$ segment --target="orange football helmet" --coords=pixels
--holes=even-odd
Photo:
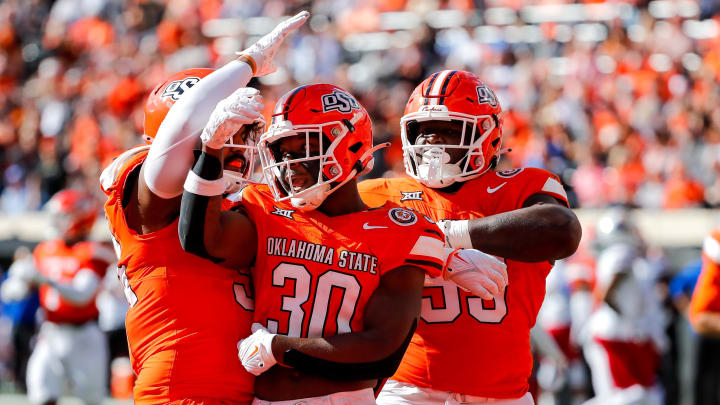
[[[202,68],[192,68],[175,73],[153,89],[148,98],[144,108],[144,138],[146,143],[150,144],[156,136],[161,124],[176,101],[188,90],[203,78],[214,72],[214,69]],[[232,140],[226,145],[227,149],[224,174],[227,184],[226,192],[231,193],[239,190],[250,178],[255,167],[256,156],[254,127],[243,144],[232,144]]]
[[[374,162],[372,152],[387,144],[373,147],[371,120],[367,112],[351,94],[339,87],[329,84],[312,84],[295,88],[281,97],[274,108],[271,124],[261,137],[257,146],[264,175],[277,201],[290,200],[294,207],[306,210],[318,208],[329,194],[350,180],[371,170]],[[288,159],[279,149],[282,139],[304,134],[304,152],[295,154]],[[317,171],[316,183],[301,188],[293,185],[293,171],[291,165],[302,164],[310,174]],[[310,145],[316,142],[319,150],[312,152]]]
[[[144,109],[144,138],[146,143],[150,144],[156,135],[161,124],[172,106],[180,97],[184,92],[196,84],[199,80],[213,72],[213,69],[199,68],[193,68],[178,72],[170,76],[164,81],[153,89],[146,102]]]
[[[466,181],[479,176],[496,165],[501,144],[502,130],[501,106],[494,92],[474,74],[464,71],[446,70],[433,74],[416,87],[407,103],[404,115],[401,120],[401,135],[405,166],[407,174],[429,187],[439,188],[448,186],[458,181]],[[427,121],[450,121],[462,124],[459,144],[425,144],[417,145],[418,131],[418,123]],[[465,155],[458,162],[450,162],[446,149],[466,149]]]
[[[97,216],[98,207],[92,195],[83,191],[72,189],[58,191],[45,205],[45,210],[48,214],[50,218],[52,235],[53,238],[61,238],[67,240],[73,240],[84,239],[89,235]]]

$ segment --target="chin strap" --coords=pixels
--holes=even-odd
[[[328,187],[324,190],[321,188],[311,190],[307,190],[301,193],[297,196],[291,198],[291,205],[296,208],[305,211],[316,209],[324,202],[325,198],[335,190],[341,187],[354,178],[365,174],[372,170],[374,159],[371,159],[365,167],[360,172],[357,167],[353,169],[346,179],[333,185],[325,184]],[[390,142],[384,142],[369,149],[357,160],[361,164],[361,162],[378,150],[389,146]]]
[[[366,151],[358,160],[362,165],[362,161],[365,160],[368,156],[372,156],[372,154],[376,151],[390,146],[390,142],[384,142],[374,146]],[[369,161],[367,165],[359,171],[358,175],[361,176],[368,173],[373,169],[374,165],[374,158]]]

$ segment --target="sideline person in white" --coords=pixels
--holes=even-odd
[[[38,288],[45,319],[41,326],[36,344],[28,363],[27,375],[28,399],[32,405],[54,404],[64,392],[68,381],[73,394],[89,405],[100,404],[106,395],[108,350],[106,338],[97,325],[98,312],[94,301],[100,286],[101,276],[114,259],[113,251],[97,243],[85,241],[93,224],[97,212],[91,197],[86,193],[75,190],[64,190],[57,193],[47,204],[56,237],[40,243],[34,250],[33,255],[20,263],[15,263],[9,278],[18,288],[2,290],[3,299],[21,299],[34,287]]]

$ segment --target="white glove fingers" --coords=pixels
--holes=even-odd
[[[290,18],[286,20],[278,26],[280,34],[284,37],[305,23],[311,14],[307,11],[301,11],[301,12]]]
[[[498,271],[498,269],[490,268],[487,274],[491,281],[496,284],[499,288],[504,288],[507,284],[507,275],[502,273],[503,272]]]
[[[490,278],[485,275],[480,275],[479,280],[479,284],[493,297],[499,294],[500,288],[496,282]]]
[[[262,111],[262,104],[258,105],[232,105],[226,107],[226,112],[230,118],[240,117],[244,117],[248,120],[245,122],[240,123],[242,124],[249,124],[255,121],[263,118]]]
[[[229,104],[237,104],[258,103],[263,104],[263,97],[259,94],[254,95],[234,95],[228,98]]]
[[[471,292],[472,293],[476,296],[485,300],[491,300],[494,298],[494,294],[493,294],[481,285],[477,285]]]
[[[240,128],[243,125],[248,124],[253,122],[255,118],[249,113],[246,115],[242,113],[237,114],[231,112],[227,112],[227,116],[221,125],[232,129],[228,131],[226,135],[223,130],[224,138],[228,138],[235,134]]]
[[[258,331],[259,330],[266,330],[267,332],[267,329],[262,326],[262,324],[256,322],[251,325],[251,332],[254,333]]]
[[[234,103],[227,106],[227,110],[231,112],[242,113],[246,111],[256,115],[260,115],[264,109],[264,105],[262,102],[258,102],[253,100],[249,100],[239,103]]]

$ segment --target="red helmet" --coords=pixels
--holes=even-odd
[[[163,82],[154,88],[148,97],[147,101],[144,108],[144,137],[147,144],[151,143],[155,136],[162,122],[172,106],[180,97],[184,92],[196,84],[199,80],[213,72],[213,69],[199,68],[185,69],[170,76]]]
[[[97,216],[97,205],[92,195],[83,191],[72,189],[66,189],[58,192],[46,203],[45,208],[50,217],[51,227],[54,234],[53,237],[68,239],[85,239],[89,234]]]
[[[271,124],[261,137],[257,146],[264,175],[277,201],[290,200],[293,206],[302,209],[313,209],[318,207],[328,195],[348,181],[371,170],[373,165],[372,152],[378,148],[373,148],[371,121],[367,112],[352,95],[341,88],[330,84],[312,84],[295,88],[280,98],[273,111]],[[279,151],[280,139],[304,134],[306,146],[310,145],[313,139],[317,141],[319,152],[312,152],[308,146],[304,152],[286,160]],[[299,189],[293,186],[293,176],[289,166],[294,164],[301,164],[311,173],[317,170],[317,178],[314,184]]]
[[[501,143],[502,131],[501,106],[493,91],[475,75],[466,71],[446,70],[432,75],[415,88],[406,106],[405,113],[401,120],[401,133],[406,171],[413,178],[430,187],[445,187],[457,181],[465,181],[479,176],[496,164]],[[446,144],[416,145],[418,134],[418,123],[428,121],[449,121],[462,123],[459,145]],[[458,162],[450,162],[445,148],[466,150],[465,154]]]

